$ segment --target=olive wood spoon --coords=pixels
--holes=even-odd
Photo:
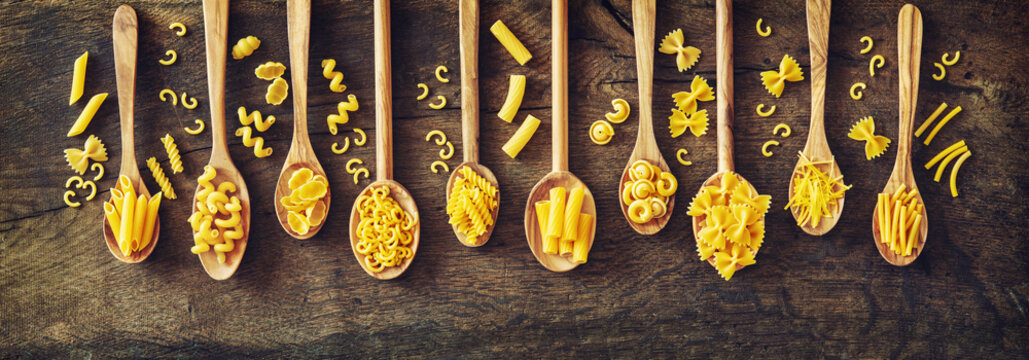
[[[717,94],[716,98],[717,106],[717,153],[718,171],[706,180],[701,187],[701,192],[705,186],[719,186],[723,175],[727,173],[734,173],[751,188],[752,193],[757,194],[756,190],[751,183],[734,171],[732,127],[734,118],[733,105],[733,71],[732,26],[732,9],[731,0],[716,0],[716,32]],[[696,239],[700,231],[700,224],[706,219],[706,215],[692,216],[693,231]],[[715,265],[715,257],[713,256],[706,260],[713,266]],[[736,265],[736,270],[743,269],[742,265]],[[758,221],[763,221],[765,216],[763,214]]]
[[[549,190],[555,187],[565,187],[568,191],[580,186],[584,191],[581,213],[597,216],[593,194],[583,182],[569,171],[568,154],[568,96],[567,23],[567,0],[552,0],[552,148],[552,171],[537,182],[530,193],[525,207],[524,225],[529,246],[534,256],[546,269],[556,272],[570,271],[579,265],[571,260],[571,255],[563,256],[559,254],[547,254],[543,252],[543,243],[535,209],[535,202],[549,199]],[[588,248],[593,246],[597,219],[590,232]]]
[[[150,194],[142,180],[137,164],[134,149],[134,94],[137,57],[138,22],[134,9],[128,5],[120,5],[116,11],[113,22],[113,46],[118,94],[122,151],[120,175],[127,176],[138,195],[144,195],[149,198]],[[151,239],[146,247],[137,252],[131,252],[127,257],[121,252],[110,224],[104,215],[103,222],[103,230],[107,247],[116,258],[125,263],[138,263],[146,259],[153,251],[159,238],[160,218],[156,219]]]
[[[212,151],[208,166],[213,167],[217,173],[212,183],[217,184],[227,181],[233,183],[237,189],[235,195],[241,200],[241,226],[243,230],[243,238],[235,240],[233,250],[225,254],[225,263],[219,263],[213,250],[198,254],[201,263],[210,277],[216,280],[224,280],[230,278],[238,268],[246,248],[249,236],[251,207],[248,191],[245,182],[231,159],[226,140],[225,109],[224,97],[227,50],[228,0],[204,0],[203,3],[207,69],[211,115]],[[198,186],[191,206],[192,212],[196,212],[196,196],[203,187]]]
[[[894,194],[903,184],[907,191],[918,190],[912,169],[911,156],[911,144],[913,124],[917,100],[922,38],[922,20],[920,12],[914,5],[908,4],[903,6],[899,14],[898,25],[899,108],[899,124],[897,156],[893,171],[882,192],[886,194]],[[923,252],[928,232],[928,219],[921,193],[917,191],[915,195],[923,205],[920,214],[922,218],[920,225],[919,238],[911,254],[907,256],[898,255],[881,241],[882,234],[878,224],[879,216],[879,204],[877,203],[872,219],[872,230],[875,243],[882,257],[891,264],[897,266],[905,266],[910,264]]]
[[[808,137],[803,153],[806,158],[813,162],[831,161],[814,166],[834,178],[843,175],[829,147],[825,133],[824,118],[824,107],[827,67],[827,54],[831,0],[808,0],[806,6],[811,68],[811,114]],[[831,217],[827,218],[821,218],[818,226],[813,226],[810,221],[800,228],[807,234],[819,236],[825,234],[835,227],[839,220],[844,206],[844,197],[837,199],[837,205]],[[805,166],[801,158],[795,167],[789,186],[789,197],[791,201],[794,196],[794,183]],[[794,218],[799,225],[801,214],[799,208],[790,210]]]
[[[637,138],[635,146],[621,177],[618,194],[622,194],[626,183],[630,181],[630,172],[632,168],[632,164],[639,160],[644,160],[652,164],[656,164],[663,172],[669,172],[670,168],[662,156],[655,137],[653,128],[652,107],[653,69],[655,22],[655,0],[634,0],[632,4],[632,10],[638,78],[639,106],[639,121]],[[622,213],[631,227],[639,234],[652,235],[662,230],[667,224],[672,213],[675,197],[674,192],[668,199],[666,212],[661,217],[652,219],[642,224],[631,220],[628,210],[629,204],[624,203],[624,198],[619,196]]]
[[[389,0],[375,0],[374,5],[374,41],[376,109],[376,180],[361,191],[359,195],[366,195],[376,188],[384,186],[390,188],[390,195],[414,220],[415,224],[412,230],[411,257],[407,258],[398,266],[385,268],[382,272],[372,272],[365,264],[364,255],[358,253],[356,248],[358,241],[357,230],[360,219],[358,204],[355,200],[350,219],[350,238],[353,251],[358,262],[368,275],[380,280],[389,280],[398,277],[407,270],[417,253],[420,237],[420,219],[416,203],[407,189],[393,179],[392,138],[390,38],[390,9]]]
[[[497,191],[495,199],[499,205],[491,211],[492,223],[486,226],[485,232],[477,237],[476,244],[471,244],[466,241],[467,236],[459,231],[456,224],[452,225],[455,234],[460,243],[469,247],[478,247],[484,245],[489,239],[495,226],[499,211],[500,193],[499,185],[495,175],[485,166],[479,163],[478,143],[479,135],[478,82],[478,51],[479,11],[478,0],[459,0],[460,34],[462,127],[462,139],[463,163],[452,172],[447,184],[446,195],[448,203],[451,195],[451,190],[458,177],[459,170],[464,167],[469,167],[492,185]]]
[[[310,169],[315,177],[319,175],[327,179],[326,173],[317,159],[309,138],[307,122],[307,80],[309,56],[309,45],[311,0],[288,0],[287,5],[288,31],[294,116],[293,140],[276,185],[274,206],[281,226],[290,236],[302,240],[315,236],[327,221],[327,215],[317,224],[311,226],[306,234],[298,234],[288,225],[288,210],[281,204],[281,199],[290,196],[292,191],[289,187],[289,181],[295,171],[304,168]],[[320,200],[324,205],[325,215],[330,210],[331,191],[327,186],[325,195]]]

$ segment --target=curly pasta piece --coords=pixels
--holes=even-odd
[[[338,129],[337,125],[341,124],[345,124],[349,122],[349,112],[356,111],[359,109],[359,105],[355,95],[351,94],[348,97],[348,101],[338,103],[337,108],[338,114],[331,114],[327,116],[327,125],[331,134],[335,135],[338,133]]]
[[[177,53],[173,50],[167,50],[165,54],[166,56],[170,56],[170,59],[159,59],[158,62],[163,65],[167,65],[165,66],[171,65],[175,63],[177,59]]]
[[[792,131],[791,130],[790,126],[784,123],[780,123],[776,125],[776,126],[773,130],[773,135],[778,135],[778,134],[780,130],[784,130],[782,134],[781,133],[781,137],[785,138],[790,136]]]
[[[435,70],[435,78],[442,83],[448,83],[451,81],[447,78],[443,77],[444,76],[440,74],[442,73],[447,73],[448,71],[447,67],[443,65],[439,65]]]
[[[429,89],[427,85],[423,83],[420,83],[416,86],[420,89],[423,89],[423,92],[415,99],[417,100],[421,100],[425,99],[428,95],[429,93]]]
[[[179,173],[183,172],[183,167],[180,156],[178,148],[170,134],[166,134],[161,140],[167,153],[169,157],[170,165],[174,173]]]
[[[440,130],[431,130],[430,132],[426,134],[425,141],[428,141],[427,142],[431,140],[433,136],[437,136],[440,138],[435,140],[436,145],[444,145],[447,141],[447,136]]]
[[[433,109],[441,109],[445,107],[447,103],[447,102],[446,98],[442,95],[438,95],[436,98],[440,100],[440,104],[436,104],[430,103],[428,106]]]
[[[331,80],[329,87],[332,92],[341,93],[345,91],[347,87],[342,82],[344,78],[344,74],[339,71],[335,71],[336,61],[333,59],[324,59],[321,63],[323,77],[327,79]]]
[[[875,68],[882,68],[885,64],[885,58],[881,55],[874,55],[870,60],[869,66],[869,70],[870,76],[875,76]]]
[[[434,173],[438,173],[440,167],[444,169],[445,174],[450,172],[449,166],[444,162],[440,160],[435,160],[430,166],[430,170]]]
[[[272,155],[273,149],[264,147],[264,141],[263,137],[252,137],[253,131],[250,126],[244,126],[237,129],[235,133],[236,136],[242,137],[243,145],[249,147],[253,147],[253,152],[257,158],[262,158]]]
[[[288,95],[288,84],[283,78],[279,77],[272,82],[267,89],[266,98],[266,103],[273,105],[280,105],[285,99]]]
[[[177,30],[174,34],[180,37],[186,35],[187,31],[186,27],[183,23],[179,22],[175,22],[169,25],[169,29],[174,30],[178,29]]]
[[[283,76],[286,69],[286,66],[280,62],[267,62],[263,64],[258,66],[254,71],[255,74],[259,79],[271,81],[279,77]]]
[[[240,60],[250,55],[260,47],[261,41],[257,37],[253,36],[248,36],[241,39],[233,46],[232,51],[232,57],[236,60]]]
[[[485,234],[489,227],[495,223],[491,213],[499,206],[498,199],[498,189],[468,166],[464,166],[457,170],[458,175],[449,190],[446,209],[449,217],[449,223],[454,226],[457,231],[466,235],[465,242],[470,245],[478,245],[481,235]],[[435,166],[430,166],[432,170],[436,170]]]
[[[943,65],[950,66],[955,65],[958,61],[960,59],[960,55],[961,55],[960,51],[956,51],[955,54],[954,58],[950,60],[948,60],[949,54],[945,52],[942,56],[941,61]]]
[[[960,157],[952,168],[949,180],[952,197],[958,197],[958,191],[956,185],[956,180],[959,169],[966,159],[973,154],[969,151],[961,155]]]
[[[758,34],[763,37],[767,37],[771,35],[772,31],[770,27],[766,25],[762,30],[762,26],[763,18],[759,18],[757,21],[756,25],[756,29]]]
[[[675,138],[683,134],[687,128],[689,129],[694,136],[699,137],[705,134],[708,128],[709,123],[707,110],[702,110],[694,113],[688,117],[678,109],[672,109],[672,114],[669,118],[670,123],[669,127],[672,138]]]
[[[683,72],[689,69],[698,61],[701,54],[701,50],[691,46],[685,46],[684,37],[683,33],[681,29],[676,29],[665,36],[662,40],[658,51],[665,54],[672,54],[676,55],[676,63],[679,72]]]
[[[171,184],[170,180],[166,175],[155,157],[150,157],[147,161],[147,165],[151,171],[152,176],[161,188],[164,195],[167,199],[176,199],[177,197]]]
[[[866,159],[871,160],[885,153],[891,141],[886,137],[874,134],[875,128],[874,120],[870,115],[857,122],[851,129],[847,136],[853,139],[866,142],[865,149]]]
[[[775,111],[777,107],[778,106],[774,105],[766,111],[763,110],[765,105],[766,104],[760,104],[756,107],[756,111],[759,116],[764,117],[768,117],[772,115]]]
[[[676,153],[676,157],[679,163],[685,166],[691,166],[692,162],[685,159],[684,156],[688,154],[687,150],[683,148],[680,148]]]
[[[939,73],[935,73],[931,76],[934,80],[941,81],[945,78],[946,74],[946,68],[941,64],[937,62],[934,62],[933,64],[935,68],[939,69]]]
[[[87,51],[75,60],[73,67],[73,75],[69,105],[73,105],[83,95],[84,89],[84,84],[89,53]]]
[[[367,179],[370,175],[369,176],[369,172],[370,171],[365,168],[361,168],[356,170],[353,175],[354,177],[354,183],[357,184],[359,183],[359,177],[360,177],[362,173],[365,179]]]
[[[489,28],[491,32],[508,52],[512,55],[519,64],[523,65],[532,58],[531,54],[522,43],[506,26],[502,21],[498,20]]]
[[[604,145],[610,142],[615,133],[611,124],[604,120],[597,120],[591,124],[589,131],[589,137],[596,145]]]
[[[503,105],[498,113],[498,117],[511,124],[520,106],[523,99],[525,86],[526,86],[526,77],[523,75],[511,75],[509,82],[509,89],[507,96]]]
[[[871,51],[873,47],[873,40],[871,37],[867,36],[863,36],[859,41],[863,43],[867,43],[866,47],[860,50],[860,54],[865,54]]]
[[[363,164],[363,160],[356,158],[352,158],[347,161],[347,162],[345,166],[345,169],[348,174],[352,174],[356,172],[358,170],[353,168],[353,165],[359,165]]]
[[[81,202],[73,201],[69,198],[76,195],[74,191],[72,190],[67,190],[64,194],[63,198],[65,203],[70,207],[77,207],[81,206]]]
[[[245,107],[241,106],[237,110],[237,114],[240,124],[246,126],[253,124],[257,131],[264,132],[269,129],[271,125],[275,122],[276,118],[273,116],[262,117],[260,111],[255,110],[248,115]]]
[[[89,166],[89,160],[101,162],[108,159],[106,148],[100,139],[94,135],[90,135],[85,142],[83,150],[73,148],[64,150],[66,160],[71,168],[81,175],[84,175]]]
[[[195,129],[187,127],[184,127],[184,131],[189,134],[194,135],[196,135],[202,132],[205,128],[205,124],[203,120],[199,119],[195,119],[195,121],[194,122],[198,125]]]
[[[343,154],[347,152],[350,146],[350,140],[347,136],[344,139],[344,144],[342,148],[338,148],[338,142],[334,142],[331,147],[331,151],[336,154]]]
[[[680,112],[689,115],[697,111],[698,101],[711,101],[715,100],[713,89],[708,85],[706,80],[697,74],[691,82],[691,91],[687,92],[678,92],[673,94],[673,99]]]
[[[761,148],[762,155],[766,157],[770,157],[774,155],[771,151],[767,150],[771,146],[779,146],[780,144],[778,141],[774,140],[769,140],[764,143]]]
[[[449,160],[454,154],[454,148],[451,142],[447,140],[446,144],[446,148],[445,149],[441,149],[439,153],[440,157],[444,160]]]
[[[791,57],[787,54],[782,59],[779,66],[779,71],[766,71],[761,73],[761,79],[766,89],[778,99],[781,95],[787,81],[791,82],[795,82],[804,80],[803,73],[798,63]]]
[[[166,96],[170,94],[171,102],[173,106],[173,107],[178,105],[178,94],[176,94],[173,90],[169,89],[165,88],[167,89],[162,89],[159,94],[159,99],[163,102],[167,102],[167,100]]]
[[[629,103],[625,100],[620,98],[612,100],[612,105],[615,111],[616,112],[610,112],[605,114],[605,118],[612,123],[618,124],[624,122],[628,118],[630,111]]]
[[[68,137],[72,137],[81,134],[89,124],[108,95],[108,93],[100,93],[92,97],[84,108],[75,122],[67,134]]]
[[[367,141],[367,136],[365,132],[362,129],[358,128],[354,128],[353,131],[358,134],[362,136],[359,140],[355,140],[354,143],[358,146],[364,146]]]
[[[101,163],[97,162],[95,163],[94,163],[90,166],[90,170],[96,171],[97,175],[93,178],[94,181],[98,181],[102,179],[105,173],[105,171],[104,167]]]
[[[855,100],[859,100],[863,97],[863,93],[860,91],[866,88],[866,84],[862,82],[856,82],[858,83],[854,83],[850,89],[850,96]],[[857,89],[860,88],[861,90]]]
[[[187,94],[186,92],[182,92],[181,97],[182,106],[186,108],[187,109],[195,109],[198,105],[197,101],[196,101],[195,97],[190,97],[188,98],[192,101],[191,102],[187,102]]]

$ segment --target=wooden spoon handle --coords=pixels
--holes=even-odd
[[[717,128],[718,172],[730,171],[734,170],[733,157],[733,139],[732,135],[734,110],[733,109],[733,74],[732,7],[731,0],[716,0],[716,27],[717,99]]]
[[[655,26],[655,0],[634,0],[632,4],[632,11],[638,81],[639,104],[638,117],[639,121],[636,147],[635,151],[644,158],[654,159],[660,157],[660,153],[641,153],[652,151],[657,148],[653,129],[652,106],[653,70]]]
[[[895,164],[894,175],[899,171],[903,172],[910,168],[910,158],[912,131],[918,92],[918,84],[922,38],[922,21],[920,11],[914,5],[906,4],[900,11],[898,22],[898,57],[899,79],[899,123],[897,160]]]
[[[113,47],[118,95],[122,149],[121,173],[127,175],[135,173],[137,178],[139,173],[134,152],[134,90],[137,60],[138,28],[137,17],[133,8],[128,5],[120,5],[116,11],[113,22]]]
[[[309,61],[309,44],[311,4],[310,0],[289,0],[287,3],[288,33],[291,73],[292,90],[294,109],[294,125],[293,144],[302,144],[309,147],[310,143],[307,122],[307,81]]]
[[[204,0],[203,3],[208,80],[209,84],[209,103],[211,111],[212,151],[212,159],[217,153],[227,157],[228,153],[226,135],[224,94],[225,94],[225,75],[227,52],[228,0]]]
[[[804,152],[810,159],[814,150],[828,148],[824,123],[824,107],[827,67],[827,50],[828,46],[831,0],[808,0],[806,8],[811,68],[811,113],[808,137]]]
[[[552,0],[552,7],[552,171],[557,172],[568,171],[568,146],[567,142],[568,122],[568,80],[567,69],[568,65],[567,54],[567,0]]]
[[[379,181],[393,179],[392,157],[391,90],[390,33],[390,7],[389,0],[374,0],[374,47],[376,90],[376,162],[377,166],[376,177]]]
[[[459,9],[460,26],[459,31],[460,42],[462,122],[463,152],[464,162],[479,163],[478,151],[479,140],[478,59],[479,6],[478,0],[460,0]]]

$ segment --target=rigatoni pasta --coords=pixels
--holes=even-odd
[[[531,54],[522,43],[506,26],[501,20],[497,20],[490,28],[491,32],[520,65],[523,65],[532,58]]]
[[[508,141],[502,146],[502,150],[509,156],[512,158],[516,158],[518,154],[530,140],[540,124],[540,120],[529,114],[526,119]]]
[[[572,262],[580,264],[587,262],[588,252],[593,240],[594,216],[582,212],[582,205],[585,200],[585,189],[578,187],[569,191],[563,187],[555,187],[550,190],[548,200],[537,201],[534,205],[539,233],[542,240],[543,252],[547,254],[561,255]]]
[[[513,120],[520,106],[523,99],[526,83],[526,79],[525,75],[510,75],[509,90],[505,102],[498,113],[498,117],[507,122],[511,123]]]

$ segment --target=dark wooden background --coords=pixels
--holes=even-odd
[[[181,130],[196,118],[209,119],[200,1],[130,1],[140,18],[136,151],[149,188],[157,189],[142,161],[152,155],[169,164],[158,139],[168,132],[178,140],[186,171],[171,176],[180,199],[162,203],[160,241],[149,261],[135,265],[120,264],[105,248],[101,232],[102,197],[70,209],[61,201],[64,181],[72,174],[61,153],[94,133],[106,142],[111,157],[100,189],[112,186],[121,156],[110,26],[118,1],[5,2],[0,7],[0,87],[5,102],[0,112],[0,357],[470,357],[635,357],[652,352],[662,357],[1018,358],[1029,349],[1029,247],[1026,242],[1029,88],[1028,6],[1022,1],[916,1],[925,19],[918,124],[942,101],[965,108],[928,148],[916,143],[913,160],[931,223],[925,254],[907,268],[892,267],[877,254],[870,229],[874,200],[892,169],[897,135],[896,20],[902,1],[837,1],[832,9],[826,118],[829,142],[852,189],[838,227],[823,238],[803,235],[785,210],[789,174],[807,134],[810,82],[789,83],[781,99],[772,98],[760,84],[759,72],[776,68],[783,54],[793,55],[809,73],[804,1],[740,1],[735,4],[736,167],[762,192],[773,196],[765,244],[753,265],[726,282],[696,256],[685,206],[702,181],[715,171],[715,130],[700,138],[667,136],[667,118],[673,92],[687,89],[695,73],[715,84],[714,7],[711,1],[658,1],[657,40],[678,27],[703,53],[694,70],[678,73],[672,55],[656,54],[655,117],[659,142],[681,185],[670,226],[654,237],[634,234],[618,211],[617,180],[635,139],[636,117],[615,127],[617,135],[609,146],[592,145],[586,130],[619,96],[638,104],[629,0],[572,1],[569,6],[571,169],[595,192],[600,220],[590,262],[567,274],[549,273],[535,261],[526,243],[521,218],[529,190],[550,168],[550,6],[548,1],[486,1],[481,5],[480,45],[482,161],[498,175],[503,194],[498,228],[486,247],[470,249],[458,244],[446,222],[443,191],[448,176],[428,172],[439,148],[422,137],[433,128],[443,129],[459,149],[450,166],[461,162],[457,1],[396,1],[392,7],[396,179],[412,191],[422,215],[422,243],[414,264],[403,277],[386,283],[371,279],[357,265],[347,241],[347,214],[360,188],[342,168],[352,155],[374,164],[374,142],[338,157],[328,150],[333,140],[323,120],[346,95],[331,93],[318,65],[322,58],[336,58],[361,106],[348,124],[373,131],[372,5],[366,1],[315,1],[312,14],[310,104],[312,141],[332,183],[333,203],[326,227],[310,241],[295,241],[276,222],[271,195],[292,134],[291,99],[276,108],[263,103],[267,83],[253,76],[253,68],[266,61],[289,62],[283,1],[235,1],[230,8],[230,43],[251,34],[263,40],[259,50],[243,61],[228,60],[229,132],[237,127],[233,110],[240,105],[280,119],[264,136],[275,153],[259,160],[230,133],[231,152],[250,189],[253,211],[250,243],[238,273],[228,281],[211,281],[189,251],[188,201],[210,152],[210,130],[192,137]],[[517,128],[495,117],[506,93],[509,74],[527,74],[529,86],[517,122],[531,113],[545,122],[518,159],[509,159],[499,148]],[[974,154],[961,171],[958,199],[920,167],[938,151],[962,138]],[[852,123],[870,114],[893,144],[881,159],[865,161],[862,144],[845,137]],[[487,30],[501,18],[535,55],[526,66],[518,66]],[[66,105],[73,60],[88,49],[90,56],[85,98],[72,107]],[[112,93],[83,136],[64,136],[90,95]],[[192,111],[157,101],[157,92],[165,87],[195,95],[202,105]],[[794,128],[772,159],[760,156],[760,146],[780,121]],[[415,99],[421,81],[449,99],[445,110],[433,110]],[[957,49],[963,54],[942,82],[931,80],[932,62]],[[873,54],[885,55],[887,65],[870,79],[866,65]],[[868,83],[864,101],[852,101],[846,93],[856,80]],[[450,84],[438,84],[431,72],[440,63],[451,68]],[[694,165],[686,168],[674,162],[674,150],[687,147]],[[753,109],[759,103],[779,105],[774,117],[758,118]],[[177,50],[180,59],[173,67],[156,64],[167,48]],[[760,16],[774,29],[771,38],[758,37],[753,26]],[[187,24],[190,33],[180,39],[166,27],[175,20]],[[876,40],[872,54],[858,54],[863,34]],[[700,105],[714,113],[715,102]]]

